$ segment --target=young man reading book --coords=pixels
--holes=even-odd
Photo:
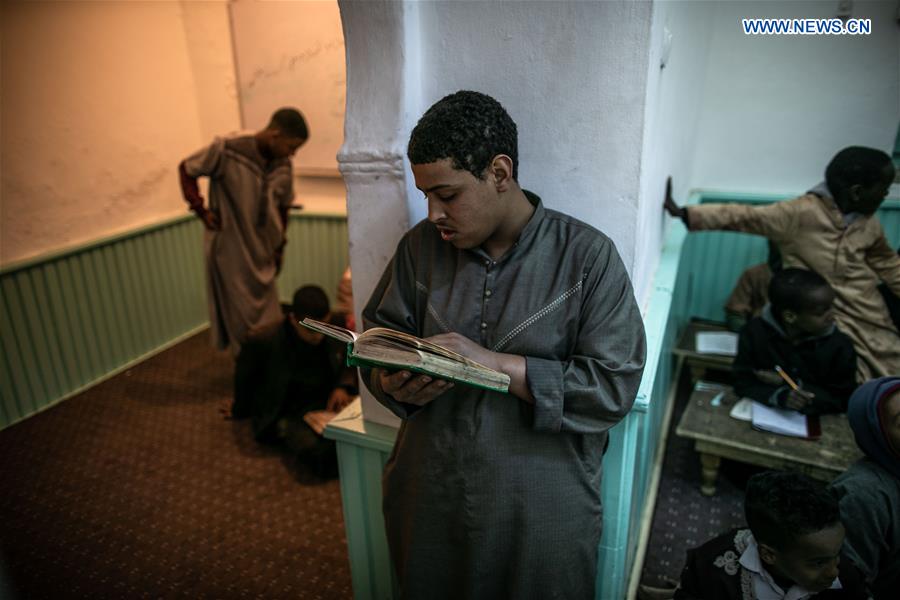
[[[510,377],[508,395],[403,370],[364,369],[363,380],[377,398],[403,420],[393,453],[384,471],[384,513],[389,545],[403,598],[593,598],[598,545],[601,531],[600,474],[608,430],[625,416],[633,404],[646,356],[643,326],[626,271],[611,240],[591,226],[547,208],[538,196],[518,186],[516,125],[497,100],[477,92],[461,91],[441,99],[426,112],[413,131],[407,151],[416,183],[428,204],[428,217],[404,236],[363,312],[366,328],[381,326],[424,337]]]

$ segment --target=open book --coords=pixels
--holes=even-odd
[[[307,318],[300,323],[310,329],[348,343],[347,361],[350,366],[379,367],[396,370],[407,370],[430,375],[435,377],[494,391],[507,392],[510,381],[509,376],[489,368],[441,346],[409,334],[385,328],[374,328],[359,334],[342,327]]]

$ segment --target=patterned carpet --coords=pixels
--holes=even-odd
[[[2,562],[0,574],[12,590],[0,588],[0,595],[27,598],[296,598],[327,599],[352,597],[338,481],[322,481],[276,449],[261,447],[253,441],[248,422],[225,421],[217,409],[231,398],[232,362],[229,355],[212,351],[205,331],[92,389],[0,433],[0,547]]]
[[[656,587],[669,587],[679,580],[687,550],[697,546],[731,528],[744,525],[743,504],[743,487],[748,477],[758,469],[723,459],[717,482],[717,491],[714,497],[703,496],[699,490],[701,480],[699,459],[693,448],[693,441],[676,436],[675,430],[691,391],[691,384],[686,375],[680,381],[671,423],[657,501],[641,579],[641,583]]]

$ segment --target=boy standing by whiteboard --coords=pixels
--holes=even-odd
[[[280,269],[289,207],[293,199],[291,156],[309,137],[305,118],[294,108],[284,108],[275,112],[267,126],[253,135],[217,139],[209,146],[198,151],[180,163],[179,172],[183,195],[190,208],[202,221],[205,227],[204,248],[207,271],[207,286],[212,342],[219,349],[230,347],[234,355],[238,354],[241,344],[256,330],[282,318],[275,280]],[[209,205],[205,206],[196,181],[202,175],[210,178]]]

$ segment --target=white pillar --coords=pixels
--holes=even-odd
[[[410,226],[407,197],[407,180],[404,162],[406,140],[404,128],[405,81],[404,20],[409,8],[402,2],[378,1],[361,2],[339,0],[347,59],[347,98],[344,143],[338,155],[339,168],[346,184],[350,262],[353,276],[354,307],[357,323],[361,323],[360,313],[392,255],[400,238]],[[396,425],[399,421],[371,397],[362,384],[363,414],[367,420]]]

